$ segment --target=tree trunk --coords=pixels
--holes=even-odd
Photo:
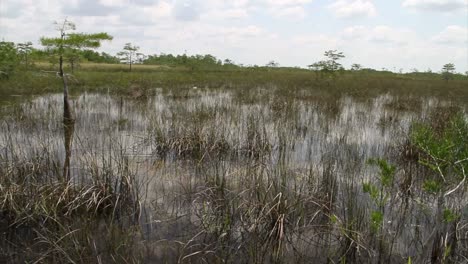
[[[60,75],[62,79],[63,83],[64,104],[64,113],[63,118],[64,116],[64,122],[66,121],[70,121],[74,120],[72,109],[69,102],[69,93],[66,75],[64,74],[63,67],[63,58],[64,57],[60,56],[59,63],[60,71]]]
[[[67,81],[66,76],[63,71],[63,58],[61,55],[59,60],[60,68],[60,75],[62,79],[64,87],[63,89],[64,99],[64,111],[63,115],[64,135],[65,159],[63,169],[63,180],[70,180],[70,166],[71,154],[72,142],[74,131],[74,125],[75,121],[71,106],[69,100],[68,96],[69,96]]]
[[[63,179],[69,181],[71,176],[70,169],[71,153],[73,138],[74,131],[74,127],[75,123],[73,119],[64,119],[64,137],[65,157],[63,169]]]

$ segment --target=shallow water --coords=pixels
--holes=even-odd
[[[372,158],[385,157],[388,152],[404,139],[412,122],[426,118],[434,104],[442,104],[433,98],[420,103],[421,107],[416,111],[399,111],[386,106],[397,98],[385,95],[362,102],[349,97],[340,98],[327,104],[333,104],[333,109],[324,109],[319,101],[286,101],[278,107],[270,100],[256,104],[242,104],[233,99],[233,95],[227,92],[191,91],[190,96],[181,100],[170,96],[159,95],[144,101],[135,101],[97,94],[84,94],[73,99],[76,120],[73,149],[73,167],[79,168],[80,158],[89,153],[109,149],[117,149],[132,159],[154,161],[160,159],[172,162],[188,159],[170,151],[163,156],[157,155],[158,142],[154,140],[156,131],[161,138],[184,137],[195,131],[205,140],[223,139],[232,148],[238,150],[237,156],[249,140],[263,141],[269,145],[270,150],[266,158],[272,164],[277,163],[280,155],[287,157],[289,164],[299,168],[321,164],[324,159],[331,156],[340,161],[347,159],[345,150],[349,150],[362,161]],[[22,104],[15,116],[3,120],[0,132],[0,146],[5,145],[11,139],[23,151],[34,150],[29,146],[40,146],[46,143],[58,157],[63,156],[62,99],[62,94],[51,94],[37,98]],[[13,138],[6,138],[7,134]]]
[[[192,214],[197,208],[191,195],[206,187],[208,178],[212,176],[224,178],[232,191],[250,188],[246,180],[253,175],[268,179],[288,175],[283,184],[292,190],[310,180],[310,175],[325,175],[330,172],[342,186],[338,186],[338,200],[348,199],[340,191],[353,182],[359,201],[369,205],[368,196],[360,191],[362,182],[375,178],[376,169],[365,163],[370,158],[385,158],[396,162],[400,147],[405,142],[411,125],[414,121],[425,120],[438,107],[454,106],[450,103],[434,98],[405,98],[411,107],[394,106],[402,99],[387,95],[359,100],[351,97],[342,97],[332,101],[302,100],[287,98],[277,98],[265,91],[254,92],[248,103],[229,91],[215,91],[201,89],[188,91],[184,98],[162,93],[146,100],[133,100],[101,94],[83,94],[73,98],[72,103],[76,116],[76,121],[72,148],[71,171],[72,178],[77,178],[96,167],[108,167],[117,171],[121,160],[128,162],[131,171],[140,180],[142,195],[148,204],[159,203],[157,215],[150,205],[145,206],[145,219],[142,224],[146,239],[173,239],[176,233],[189,233],[194,230],[181,231],[179,221],[161,230],[161,218],[177,215],[190,215],[185,220],[185,228],[195,227],[200,220],[198,214]],[[33,157],[45,152],[63,162],[64,158],[62,112],[63,99],[61,94],[51,94],[35,98],[11,109],[0,124],[0,153],[11,145],[22,157]],[[398,254],[407,255],[419,251],[418,245],[406,245],[405,240],[415,234],[411,231],[401,233],[396,241],[400,246],[395,249]],[[415,213],[405,221],[404,225],[416,225],[413,221],[420,213]],[[420,236],[415,239],[426,238],[431,230],[418,230]],[[313,187],[320,190],[323,178],[317,177]],[[399,217],[395,214],[385,220],[390,223]]]

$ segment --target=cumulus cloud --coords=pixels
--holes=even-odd
[[[371,30],[369,39],[372,41],[377,42],[390,44],[405,45],[412,41],[415,37],[415,33],[410,30],[406,29],[397,29],[387,26],[376,26]]]
[[[367,27],[359,25],[355,26],[353,26],[345,28],[341,34],[342,38],[347,40],[348,39],[353,40],[360,39],[364,39],[368,37],[369,35],[369,31]]]
[[[397,70],[401,68],[408,70],[414,68],[424,70],[428,68],[437,69],[441,63],[447,60],[454,61],[456,65],[463,65],[462,63],[468,59],[466,49],[462,45],[449,48],[446,44],[442,45],[431,41],[431,37],[425,37],[418,34],[413,29],[393,27],[386,25],[374,26],[374,27],[359,25],[344,28],[340,35],[341,40],[346,43],[343,47],[345,51],[349,50],[351,53],[345,52],[351,63],[360,63],[367,67],[379,69],[383,67],[388,69]]]
[[[233,6],[238,7],[242,7],[248,5],[250,1],[248,0],[231,0],[233,1],[229,1],[231,2]]]
[[[122,7],[123,6],[127,7],[132,6],[151,6],[156,4],[160,1],[150,0],[95,0],[98,1],[102,4],[108,6],[118,6]]]
[[[324,34],[320,34],[318,35],[300,35],[293,38],[293,42],[297,45],[304,46],[304,45],[311,46],[318,46],[323,47],[324,51],[326,49],[336,48],[339,45],[340,41],[337,37],[329,36]]]
[[[37,48],[39,36],[56,36],[57,32],[52,24],[53,20],[60,20],[66,16],[77,25],[77,30],[84,32],[107,32],[114,36],[114,40],[103,44],[102,51],[114,54],[122,49],[125,42],[131,42],[141,47],[143,53],[152,54],[161,52],[179,54],[186,50],[190,54],[212,54],[221,58],[230,58],[237,62],[263,64],[272,59],[284,65],[292,66],[297,65],[304,66],[323,58],[323,50],[336,49],[345,52],[344,63],[360,63],[367,67],[382,68],[414,68],[425,69],[429,67],[436,69],[448,61],[454,62],[459,70],[466,70],[467,53],[466,49],[468,35],[466,25],[450,25],[463,22],[452,22],[450,16],[441,16],[436,24],[431,23],[431,13],[422,13],[416,18],[397,12],[389,14],[394,19],[407,19],[412,28],[394,27],[386,25],[372,26],[361,20],[361,25],[350,25],[337,32],[335,27],[355,20],[336,21],[333,17],[308,16],[308,12],[327,9],[339,19],[375,16],[377,12],[372,0],[342,0],[324,1],[302,0],[121,0],[71,0],[66,2],[59,0],[0,0],[0,36],[6,40],[18,42],[33,41]],[[447,10],[460,10],[465,0],[402,0],[408,8],[422,8],[421,2]],[[424,29],[413,19],[426,19],[428,23]],[[435,28],[444,22],[446,26],[438,32]],[[416,34],[420,30],[431,36]],[[290,20],[304,19],[304,23]],[[427,4],[424,10],[430,10]]]
[[[164,1],[161,1],[156,4],[148,6],[140,6],[136,5],[123,9],[119,12],[117,17],[121,18],[121,22],[120,24],[128,26],[128,25],[141,26],[147,26],[160,21],[160,19],[166,19],[170,17],[172,13],[172,6],[168,3]]]
[[[292,6],[290,7],[281,8],[275,9],[271,9],[270,12],[272,15],[278,18],[285,18],[304,19],[306,16],[306,12],[304,8],[300,6]]]
[[[155,1],[153,0],[130,0],[130,4],[134,4],[139,5],[149,6],[154,5]]]
[[[468,43],[468,29],[467,27],[463,27],[456,25],[451,25],[446,27],[443,31],[439,33],[432,38],[433,41],[440,44],[462,44],[467,45]]]
[[[282,18],[303,19],[306,17],[307,13],[305,8],[306,4],[312,3],[312,0],[260,0],[257,4],[257,9],[262,10],[266,10],[271,15],[276,18]]]
[[[444,12],[459,11],[468,8],[468,0],[404,0],[401,6],[405,7],[425,11],[435,11]]]
[[[172,12],[172,5],[165,1],[161,1],[157,3],[157,4],[145,7],[144,6],[145,15],[152,17],[154,19],[158,19],[170,16]]]
[[[416,35],[415,32],[408,29],[396,28],[391,27],[383,25],[372,27],[368,27],[359,25],[345,28],[341,33],[341,37],[345,40],[351,40],[362,41],[375,42],[380,44],[403,45],[407,44],[414,40]]]
[[[176,0],[172,2],[172,15],[176,20],[188,22],[203,19],[209,19],[213,18],[222,19],[222,18],[235,19],[244,18],[248,16],[248,10],[250,7],[250,2],[246,0],[223,1],[217,0]]]
[[[171,34],[171,41],[181,42],[192,41],[199,44],[199,40],[205,40],[214,43],[230,42],[238,44],[241,43],[245,43],[248,39],[257,38],[264,38],[268,35],[267,31],[262,28],[255,25],[241,26],[232,26],[228,27],[203,23],[199,22],[197,22],[181,27],[173,26],[161,27],[159,26],[145,31],[145,36],[157,35],[162,36],[169,34]]]
[[[336,17],[343,18],[350,18],[369,17],[374,17],[377,13],[376,9],[374,5],[371,1],[367,0],[339,0],[329,5],[329,9],[334,13]]]
[[[0,6],[0,17],[5,18],[16,18],[20,16],[22,12],[23,9],[22,8],[23,3],[20,2],[22,1],[12,2],[5,2],[1,1]]]
[[[294,6],[307,4],[313,1],[311,0],[263,0],[264,3],[271,6]]]
[[[175,18],[182,21],[190,21],[197,20],[200,16],[201,9],[201,5],[196,1],[186,0],[182,0],[180,1],[176,1],[175,5],[173,9],[173,13]]]
[[[74,3],[70,3],[63,5],[62,10],[64,14],[72,15],[77,16],[104,16],[109,15],[119,10],[119,7],[115,6],[110,6],[94,0],[81,0]]]
[[[246,19],[249,15],[249,10],[246,8],[242,8],[226,6],[225,8],[215,8],[207,11],[202,14],[200,18],[203,20],[219,20],[223,21]]]
[[[233,36],[241,38],[247,38],[258,37],[264,34],[264,30],[261,28],[257,26],[253,25],[248,25],[250,26],[242,27],[237,27],[223,28],[220,30],[221,35],[229,36]]]
[[[232,19],[236,19],[245,18],[249,15],[245,9],[237,8],[233,8],[235,9],[229,9],[225,11],[222,11],[218,14],[220,14],[220,17]]]

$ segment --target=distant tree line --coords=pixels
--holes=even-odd
[[[86,49],[88,50],[85,50],[81,51],[81,55],[86,61],[98,63],[104,63],[113,64],[118,63],[120,62],[119,58],[116,57],[104,52],[99,53],[99,52],[92,50]]]
[[[202,55],[193,55],[189,56],[185,54],[181,55],[175,55],[162,53],[158,55],[156,54],[147,56],[145,60],[143,60],[143,64],[150,65],[154,65],[179,66],[184,66],[192,70],[201,69],[210,70],[208,69],[227,68],[239,68],[240,66],[235,64],[232,60],[226,59],[223,61],[210,54]]]
[[[91,48],[67,49],[62,52],[63,63],[69,66],[72,72],[77,67],[84,62],[115,64],[124,63],[129,65],[130,72],[133,64],[153,65],[160,65],[172,67],[182,67],[192,71],[201,70],[221,70],[238,69],[270,70],[298,69],[289,67],[281,67],[277,61],[272,60],[263,66],[248,66],[236,63],[230,59],[226,59],[222,60],[210,54],[203,55],[201,54],[189,55],[185,54],[179,55],[167,54],[163,53],[150,55],[145,55],[139,52],[139,47],[130,43],[126,43],[121,52],[117,53],[115,56],[105,52],[98,52]],[[17,43],[2,41],[0,43],[0,78],[8,78],[15,69],[27,69],[33,66],[35,62],[48,62],[55,66],[58,62],[57,53],[47,45],[42,49],[33,48],[31,42]],[[346,70],[339,61],[346,56],[342,52],[335,50],[324,51],[324,59],[308,65],[308,69],[318,73],[317,77],[323,77],[336,78]],[[418,77],[431,78],[441,78],[447,81],[454,79],[466,79],[468,72],[463,75],[455,72],[455,65],[452,63],[446,63],[438,73],[431,70],[421,71],[414,69],[410,72],[403,75]],[[384,68],[381,70],[367,68],[360,64],[353,63],[348,71],[356,73],[366,73],[378,72],[382,74],[394,74],[397,72],[392,72]],[[403,74],[401,69],[399,74]]]

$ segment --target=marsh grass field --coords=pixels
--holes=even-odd
[[[468,166],[468,128],[467,124],[468,80],[449,80],[375,72],[344,72],[333,78],[302,69],[246,69],[227,71],[193,71],[183,68],[141,67],[130,73],[118,68],[87,65],[75,72],[70,80],[71,101],[76,120],[75,126],[63,126],[63,100],[60,80],[48,73],[46,65],[39,65],[36,69],[19,73],[0,83],[1,104],[0,143],[0,263],[466,263],[468,259],[468,196],[465,170]]]

